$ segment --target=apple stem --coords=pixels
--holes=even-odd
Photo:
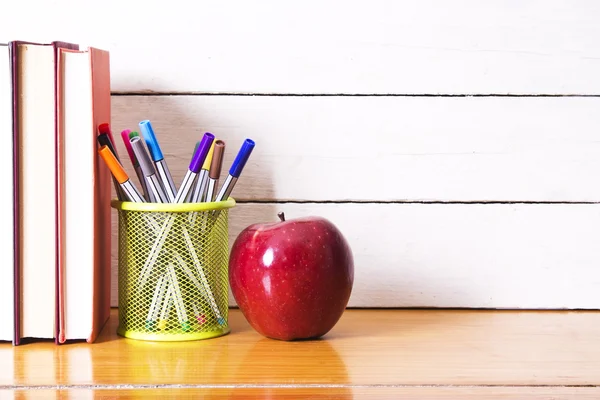
[[[277,214],[281,221],[281,222],[285,222],[285,216],[283,212],[280,212]]]

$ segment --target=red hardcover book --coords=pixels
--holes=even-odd
[[[45,129],[54,133],[51,139],[55,145],[50,147],[50,154],[55,160],[57,151],[56,140],[58,124],[56,110],[58,101],[57,94],[57,64],[56,60],[59,48],[79,49],[77,44],[57,41],[45,44],[22,41],[13,41],[9,43],[12,67],[13,127],[14,196],[14,284],[15,301],[14,318],[14,344],[19,345],[24,337],[53,339],[58,343],[58,300],[56,295],[50,315],[42,314],[43,320],[48,321],[52,318],[55,322],[50,329],[47,325],[42,329],[31,327],[25,330],[23,328],[24,318],[34,320],[31,310],[32,305],[24,305],[24,285],[28,285],[23,279],[23,263],[34,264],[31,240],[24,241],[24,237],[30,233],[30,221],[35,217],[26,215],[31,210],[27,209],[27,200],[31,201],[23,191],[29,188],[32,182],[24,177],[23,166],[32,162],[29,157],[24,164],[22,158],[25,151],[37,149],[28,149],[24,134],[33,120],[34,111],[40,106],[39,102],[32,107],[32,103],[27,103],[28,97],[24,92],[24,85],[30,91],[32,82],[27,75],[22,56],[29,46],[48,46],[52,48],[53,62],[48,64],[52,71],[45,71],[46,76],[54,75],[53,96],[48,96],[49,101],[43,107],[53,107],[54,118]],[[58,243],[60,224],[54,223],[54,234],[48,235],[41,247],[49,248],[54,260],[53,277],[53,293],[57,293],[59,284],[57,272],[59,261],[61,243]],[[41,204],[46,201],[55,206],[50,219],[57,220],[59,211],[58,202],[54,196],[54,202],[47,199],[36,199]],[[56,193],[58,171],[56,165],[52,170],[54,174],[53,185]],[[39,280],[44,280],[44,276],[51,276],[48,266]],[[30,297],[32,287],[28,286],[25,290]],[[44,264],[51,266],[52,260],[47,260]],[[49,168],[45,163],[40,168]],[[45,115],[49,115],[49,110],[45,110]],[[50,310],[49,306],[45,304],[45,309]],[[39,284],[48,284],[47,280]],[[48,223],[45,228],[51,228]],[[34,273],[28,269],[29,274]],[[28,107],[32,109],[23,110]]]
[[[59,175],[58,197],[60,229],[57,235],[62,244],[57,272],[59,287],[57,294],[59,306],[58,323],[58,343],[64,343],[71,340],[84,340],[94,342],[110,315],[111,225],[111,182],[110,173],[98,155],[97,134],[98,125],[111,121],[110,74],[109,52],[91,47],[83,50],[60,49],[59,122],[58,138],[59,148],[57,160]]]

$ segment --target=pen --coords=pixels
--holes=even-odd
[[[109,168],[112,174],[119,184],[119,185],[128,201],[144,203],[145,201],[127,175],[122,166],[107,146],[103,146],[99,149],[99,153]]]
[[[214,150],[215,141],[213,141],[207,156],[203,164],[201,171],[197,177],[193,192],[190,201],[192,203],[196,203],[204,201],[204,198],[206,194],[208,183],[208,178],[209,168],[212,158]],[[192,227],[195,225],[198,213],[196,212],[191,212],[188,217],[189,222]]]
[[[174,203],[183,203],[188,196],[189,192],[200,169],[206,158],[210,148],[214,140],[214,135],[207,132],[204,135],[196,151],[193,156],[179,189],[175,198]]]
[[[183,330],[186,331],[190,329],[191,327],[187,317],[187,314],[181,293],[174,267],[172,263],[169,263],[167,269],[172,287],[173,296],[175,300],[175,307],[178,317],[179,322]]]
[[[215,149],[213,155],[210,166],[208,186],[206,197],[203,201],[210,202],[214,201],[216,192],[216,187],[220,176],[223,157],[225,147],[225,143],[221,140],[217,140],[215,144]]]
[[[129,142],[129,135],[132,131],[128,129],[121,131],[121,136],[123,140],[127,152],[134,167],[139,167],[139,165],[134,154]]]
[[[154,161],[157,172],[164,189],[170,202],[174,202],[176,193],[177,191],[168,167],[163,155],[150,122],[149,120],[144,120],[139,123],[140,129],[148,147],[151,156]]]
[[[191,202],[192,196],[193,198],[193,193],[198,181],[199,175],[197,175],[194,180],[192,184],[192,189],[189,193],[185,201],[183,202]],[[192,153],[192,157],[195,154],[201,141],[197,141],[195,145],[194,149]],[[202,174],[202,170],[201,168],[200,174]],[[209,156],[211,152],[209,149]],[[203,168],[205,163],[206,165],[206,160],[203,166]],[[214,141],[213,144],[214,146]]]
[[[118,157],[116,151],[107,133],[100,133],[97,137],[98,144],[101,146],[107,146],[113,154],[118,161]],[[119,200],[124,200],[124,194],[122,190],[113,176],[112,178],[115,189],[116,195]]]
[[[246,139],[244,142],[232,164],[227,177],[215,200],[217,202],[227,200],[231,193],[255,145],[254,141],[250,139]]]
[[[148,196],[149,200],[149,202],[156,202],[156,199],[154,194],[148,187],[147,183],[145,179],[143,179],[146,187],[146,192]],[[139,133],[137,131],[133,131],[129,133],[129,140],[130,144],[133,137],[139,137]],[[162,186],[159,182],[159,186],[161,186],[162,188]],[[142,177],[143,175],[143,169],[142,171]],[[146,150],[143,151],[146,152]],[[141,170],[141,165],[140,168]]]
[[[107,146],[111,152],[112,152],[116,159],[120,162],[120,159],[117,153],[113,143],[110,139],[108,135],[106,133],[102,133],[98,135],[97,139],[100,146]]]
[[[142,188],[143,194],[146,200],[152,202],[152,200],[149,195],[147,186],[140,166],[136,156],[133,150],[129,138],[129,134],[132,132],[128,129],[121,132],[121,136],[130,159]]]
[[[153,201],[159,203],[168,203],[169,201],[165,192],[156,175],[154,166],[151,161],[144,147],[141,137],[137,136],[134,136],[129,140],[134,153],[138,161],[147,186],[153,198]]]
[[[214,150],[215,142],[213,142],[210,149],[208,154],[204,162],[196,183],[192,196],[191,201],[189,201],[193,203],[202,202],[204,197],[206,193],[208,178],[209,168],[212,158]]]
[[[162,308],[158,325],[159,330],[165,330],[168,324],[169,311],[171,307],[173,302],[172,293],[172,285],[168,285],[167,291],[165,296],[163,308]]]
[[[162,303],[168,282],[164,275],[161,275],[158,280],[157,285],[154,292],[151,304],[149,309],[148,316],[146,322],[146,330],[154,330],[159,311],[160,304]]]
[[[200,314],[200,313],[196,304],[197,303],[192,303],[193,311],[199,325],[202,325],[206,323],[206,317],[204,314]]]
[[[114,146],[115,142],[111,131],[110,126],[108,123],[103,123],[98,126],[99,135],[106,134],[108,137],[111,144],[112,144],[111,149],[116,157],[120,162],[120,158],[116,149]]]

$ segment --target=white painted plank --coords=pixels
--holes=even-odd
[[[242,229],[252,223],[277,221],[277,212],[284,211],[288,220],[300,216],[316,215],[328,218],[342,231],[352,247],[355,261],[355,282],[349,306],[405,307],[479,307],[502,308],[600,308],[600,249],[597,232],[600,225],[600,205],[572,205],[532,204],[522,205],[406,204],[238,204],[230,214],[230,247]],[[116,266],[113,272],[113,283],[116,288]],[[113,295],[113,305],[117,304],[116,289]]]
[[[148,118],[152,121],[175,180],[179,184],[188,165],[194,145],[205,131],[210,131],[227,142],[223,174],[227,172],[244,138],[251,137],[258,143],[233,194],[237,199],[314,200],[521,201],[599,201],[600,141],[600,98],[474,98],[364,97],[135,96],[113,96],[113,125],[115,132],[128,128],[136,129],[139,121]],[[119,152],[126,154],[119,137]]]
[[[600,90],[600,47],[597,39],[600,34],[600,3],[593,0],[401,0],[353,0],[280,2],[272,0],[217,2],[205,0],[138,0],[130,1],[106,0],[93,6],[76,5],[68,0],[32,0],[3,4],[3,14],[12,16],[4,19],[0,28],[0,40],[23,39],[42,41],[59,39],[97,46],[111,51],[112,89],[116,91],[169,91],[290,93],[423,93],[432,94],[499,93],[598,94]]]

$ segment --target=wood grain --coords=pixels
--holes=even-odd
[[[222,173],[224,178],[245,137],[253,138],[257,144],[234,192],[235,198],[243,200],[378,201],[600,201],[600,185],[595,184],[600,166],[600,144],[597,133],[600,126],[600,98],[483,98],[335,97],[129,96],[112,98],[113,129],[117,133],[124,129],[137,130],[141,119],[151,120],[176,183],[179,185],[188,167],[194,146],[206,130],[213,133],[227,143]],[[118,136],[117,150],[126,157],[124,145]],[[130,162],[125,162],[128,172],[136,179]]]
[[[6,365],[12,361],[12,370],[2,368],[0,383],[5,388],[15,385],[21,386],[84,385],[212,385],[223,390],[238,385],[261,389],[276,387],[301,389],[316,385],[344,387],[377,385],[506,386],[575,386],[600,384],[600,349],[596,345],[600,332],[600,312],[510,311],[347,310],[339,322],[322,340],[303,342],[281,342],[262,337],[249,326],[239,311],[233,309],[230,315],[231,334],[219,338],[196,342],[162,343],[144,342],[120,338],[115,335],[117,318],[115,310],[96,344],[77,343],[57,346],[50,342],[29,344],[13,347],[9,344],[0,345],[0,357]]]
[[[592,0],[513,1],[441,0],[412,1],[380,0],[340,0],[324,2],[311,0],[290,4],[265,0],[229,3],[179,0],[149,0],[142,3],[107,0],[93,10],[95,20],[121,27],[136,26],[140,29],[99,29],[89,22],[89,9],[71,7],[69,0],[5,3],[5,14],[17,16],[3,21],[0,40],[22,39],[47,41],[58,38],[108,49],[111,53],[112,87],[114,91],[294,93],[367,93],[440,94],[500,93],[599,94],[600,78],[597,73],[600,53],[596,38],[600,35],[600,4]],[[65,18],[69,22],[55,24]]]
[[[449,307],[506,308],[600,308],[600,276],[598,268],[600,257],[596,231],[600,223],[600,204],[565,205],[555,204],[287,204],[238,204],[230,213],[230,248],[241,230],[252,223],[277,221],[277,212],[283,211],[288,219],[313,215],[327,217],[341,230],[353,250],[355,266],[355,282],[350,301],[352,307]],[[117,305],[117,218],[113,217],[113,305]],[[230,304],[235,304],[231,295]]]
[[[498,400],[509,399],[536,400],[597,399],[600,394],[600,388],[593,387],[585,388],[575,388],[553,387],[546,388],[528,387],[511,388],[503,387],[471,387],[467,388],[455,387],[343,387],[339,388],[260,388],[193,388],[181,389],[177,388],[113,389],[98,388],[94,389],[34,390],[0,390],[0,399],[6,400],[11,399],[27,400],[36,399],[92,399],[105,400],[118,398],[123,399],[226,399],[239,400],[262,399],[312,399],[316,400],[333,399],[347,400],[377,399],[428,400],[433,399]]]

